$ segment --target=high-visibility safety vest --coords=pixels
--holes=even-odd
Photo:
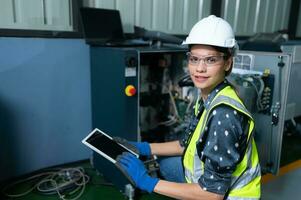
[[[241,113],[245,115],[249,118],[248,122],[249,126],[247,132],[248,130],[247,146],[244,157],[237,166],[235,170],[232,175],[231,184],[230,190],[228,194],[228,200],[254,200],[260,198],[260,185],[261,175],[259,162],[257,150],[253,136],[254,126],[254,121],[248,110],[245,107],[240,99],[235,92],[232,87],[227,86],[218,92],[210,104],[208,108],[204,110],[196,127],[185,150],[183,159],[183,163],[185,170],[185,178],[188,183],[198,183],[198,180],[204,172],[204,164],[198,155],[196,147],[199,141],[201,136],[205,129],[210,113],[218,106],[222,104],[228,105]],[[196,107],[195,114],[197,114],[197,109]]]

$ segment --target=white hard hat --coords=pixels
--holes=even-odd
[[[204,18],[195,24],[192,28],[188,36],[184,42],[181,44],[185,45],[194,44],[199,44],[210,45],[228,48],[234,48],[237,46],[233,30],[229,23],[223,19],[219,17],[213,16],[215,15],[211,15],[205,18]]]

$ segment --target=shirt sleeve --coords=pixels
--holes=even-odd
[[[240,113],[231,107],[224,105],[216,107],[210,114],[209,119],[198,145],[198,153],[201,159],[204,163],[204,174],[199,179],[199,184],[204,190],[223,195],[225,194],[231,185],[231,176],[234,171],[244,155],[247,142],[247,134],[244,127],[248,124],[248,117],[241,113]]]

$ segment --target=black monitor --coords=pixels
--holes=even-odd
[[[85,40],[94,40],[106,42],[112,40],[120,40],[125,39],[123,31],[121,19],[120,14],[118,10],[104,9],[96,8],[82,7],[81,9],[80,7],[80,12],[83,28]]]

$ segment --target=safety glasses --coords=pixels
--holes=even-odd
[[[223,62],[225,55],[221,54],[222,55],[216,55],[201,57],[197,57],[199,56],[194,55],[190,52],[187,52],[187,57],[189,64],[196,66],[198,66],[202,60],[206,66],[215,66],[221,64]]]

